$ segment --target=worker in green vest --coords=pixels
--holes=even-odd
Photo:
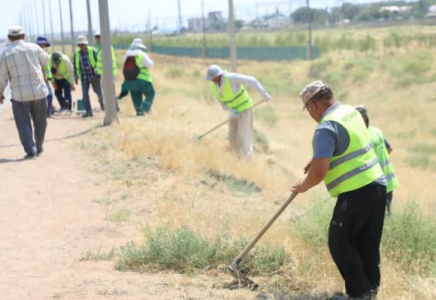
[[[313,137],[313,155],[311,161],[304,169],[306,176],[303,180],[297,182],[292,188],[292,192],[303,193],[323,181],[326,186],[331,197],[337,197],[337,201],[330,224],[329,230],[328,243],[331,255],[345,282],[345,286],[348,297],[344,295],[336,295],[329,299],[336,300],[356,299],[363,300],[371,300],[375,298],[380,284],[380,246],[386,207],[386,179],[378,161],[377,157],[370,139],[369,133],[359,112],[351,106],[336,102],[332,89],[321,81],[314,81],[304,88],[300,95],[303,102],[303,107],[318,124]]]
[[[93,116],[89,95],[89,89],[91,85],[93,89],[96,94],[97,94],[101,109],[104,110],[104,103],[100,80],[100,76],[97,72],[97,52],[92,46],[88,46],[88,42],[86,36],[78,36],[77,41],[78,50],[76,52],[73,59],[74,63],[74,69],[75,83],[78,84],[78,80],[80,79],[82,87],[83,103],[87,112],[81,117],[85,118]]]
[[[360,105],[355,107],[357,111],[359,111],[363,118],[370,135],[370,138],[379,161],[381,167],[383,171],[387,181],[387,205],[388,213],[391,213],[391,208],[393,196],[393,190],[399,187],[399,181],[395,175],[393,167],[389,157],[393,149],[388,141],[384,137],[383,133],[379,128],[369,125],[369,120],[367,108],[365,105]]]
[[[121,87],[121,92],[117,99],[123,98],[130,92],[137,116],[143,116],[147,113],[151,113],[151,109],[155,96],[155,92],[152,81],[150,70],[153,66],[153,62],[149,57],[145,51],[147,48],[143,43],[142,39],[138,38],[135,38],[126,53],[124,61],[123,74],[125,79]]]
[[[206,79],[212,82],[211,87],[214,94],[221,104],[224,110],[229,111],[229,138],[230,146],[235,153],[241,158],[251,158],[253,154],[253,138],[254,134],[253,121],[253,102],[245,86],[251,87],[260,93],[265,101],[269,101],[271,97],[255,77],[228,72],[222,69],[217,65],[212,65],[208,67]]]
[[[102,86],[104,85],[104,81],[105,77],[103,73],[103,61],[102,54],[101,35],[100,30],[97,30],[94,35],[95,41],[96,41],[97,59],[97,73],[100,75],[101,79]],[[116,97],[115,86],[116,86],[117,64],[117,62],[114,48],[111,44],[112,65],[114,82],[114,89],[113,94],[115,99]],[[116,104],[117,106],[118,111],[119,109],[118,102]],[[104,90],[103,92],[103,98],[104,96]]]
[[[63,110],[72,111],[72,96],[71,91],[75,91],[75,85],[73,65],[67,55],[61,53],[55,50],[50,57],[48,65],[53,75],[54,79],[52,83],[55,90],[55,95],[58,101],[62,111]]]

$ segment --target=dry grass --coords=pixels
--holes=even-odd
[[[226,129],[222,128],[199,141],[195,137],[224,120],[226,116],[218,104],[207,99],[208,83],[201,79],[207,67],[213,61],[168,57],[151,54],[157,66],[152,72],[157,93],[154,107],[155,113],[144,118],[133,118],[134,111],[128,97],[123,100],[120,124],[96,133],[92,138],[113,145],[114,149],[104,150],[105,156],[113,165],[123,161],[134,162],[114,184],[128,185],[132,195],[132,202],[140,202],[144,194],[153,203],[158,225],[170,222],[175,227],[188,226],[212,235],[224,229],[235,237],[243,233],[250,238],[266,222],[289,193],[289,187],[299,178],[303,177],[302,169],[311,156],[310,142],[316,124],[301,108],[298,92],[305,84],[314,79],[308,78],[311,63],[299,61],[290,63],[254,62],[240,62],[239,72],[258,76],[274,98],[270,104],[278,117],[273,127],[265,122],[255,122],[256,128],[267,136],[269,143],[269,153],[258,153],[250,162],[237,160],[227,149]],[[372,124],[382,129],[394,149],[392,160],[402,187],[394,193],[394,213],[410,200],[416,200],[425,212],[431,214],[435,212],[434,183],[436,176],[433,168],[410,167],[410,157],[424,156],[431,161],[436,161],[435,152],[427,153],[421,144],[434,145],[436,141],[434,119],[436,105],[432,80],[422,83],[413,82],[406,86],[399,86],[398,81],[406,70],[400,68],[407,58],[427,53],[425,49],[406,46],[394,52],[352,53],[344,51],[327,55],[330,61],[319,76],[329,79],[337,95],[343,98],[344,102],[354,105],[365,103],[368,107]],[[302,214],[311,206],[311,199],[326,197],[325,187],[320,186],[298,197],[262,240],[283,247],[295,257],[295,263],[286,267],[281,275],[261,279],[267,283],[266,291],[271,292],[278,287],[286,289],[289,294],[308,293],[308,299],[317,299],[318,295],[342,290],[343,284],[325,246],[315,250],[303,239],[295,234],[293,227],[294,217]],[[436,284],[432,278],[413,277],[402,272],[388,257],[383,257],[383,284],[379,299],[430,300],[436,296]],[[255,182],[264,192],[247,195],[231,193],[224,183],[208,178],[205,174],[210,169]],[[372,35],[381,43],[391,29],[377,29]],[[180,76],[168,76],[170,70],[186,69]],[[434,34],[435,29],[423,28],[425,34]],[[436,63],[430,59],[431,71],[436,68]],[[419,29],[409,28],[407,34],[413,34]],[[229,68],[228,62],[220,61],[222,67]],[[350,31],[350,34],[363,34],[362,31]],[[260,97],[252,92],[253,99]],[[364,66],[371,65],[369,72]],[[392,65],[381,65],[385,61]],[[140,224],[148,224],[146,219]],[[357,65],[349,65],[358,61]],[[315,36],[323,33],[318,31]]]

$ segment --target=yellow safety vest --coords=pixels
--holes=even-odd
[[[241,113],[246,110],[252,107],[253,103],[248,93],[242,84],[237,94],[233,92],[229,79],[227,74],[224,75],[224,82],[222,88],[222,92],[220,93],[216,84],[212,81],[212,89],[216,97],[229,108],[234,109],[239,113]]]
[[[103,73],[103,65],[102,54],[102,50],[100,49],[98,50],[97,61],[97,73],[100,75],[104,74]],[[115,52],[113,46],[111,46],[112,61],[113,73],[114,76],[117,75],[117,64]]]
[[[383,171],[387,181],[387,193],[392,191],[400,186],[398,181],[394,173],[393,165],[390,163],[389,156],[385,143],[384,137],[380,129],[372,126],[369,126],[368,130],[370,135],[370,139],[373,146],[381,167]]]
[[[343,126],[348,133],[350,138],[350,142],[346,151],[342,154],[331,158],[329,170],[324,179],[324,181],[331,196],[336,197],[342,193],[358,189],[370,183],[383,176],[383,172],[380,166],[369,137],[369,133],[363,120],[359,112],[349,105],[340,105],[320,121],[319,124],[328,121],[333,121],[338,123]]]
[[[47,80],[52,80],[53,76],[51,71],[51,67],[49,64],[44,67],[44,68]],[[51,55],[49,55],[49,60],[51,60]]]
[[[80,60],[81,50],[80,48],[76,51],[75,58],[75,62],[77,74],[78,77],[81,78],[81,73]],[[94,55],[94,48],[90,46],[88,46],[87,49],[90,62],[92,69],[95,69],[96,65],[96,61]]]
[[[140,53],[139,54],[135,56],[135,60],[136,66],[140,69],[140,73],[138,74],[137,79],[143,80],[151,83],[152,81],[150,70],[147,68],[142,66],[142,61],[143,55],[144,54]]]
[[[65,80],[66,79],[71,85],[74,81],[73,78],[70,78],[70,73],[66,67],[65,64],[64,59],[65,59],[63,54],[63,57],[58,66],[57,67],[61,73]],[[53,63],[52,57],[50,55],[48,66],[50,70],[52,69]]]

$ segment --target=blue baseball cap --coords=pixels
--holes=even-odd
[[[38,37],[35,42],[36,44],[41,45],[47,45],[45,46],[49,47],[52,45],[48,42],[47,38],[43,37]]]

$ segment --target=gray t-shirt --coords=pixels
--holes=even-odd
[[[314,151],[313,158],[330,158],[334,156],[338,156],[342,154],[346,151],[349,146],[350,142],[350,137],[346,129],[340,124],[334,121],[325,121],[319,125],[315,131],[314,136],[313,143]],[[326,111],[322,117],[323,118],[332,112],[341,105],[339,101],[333,105]],[[382,176],[373,182],[386,186],[386,180],[384,176]]]

